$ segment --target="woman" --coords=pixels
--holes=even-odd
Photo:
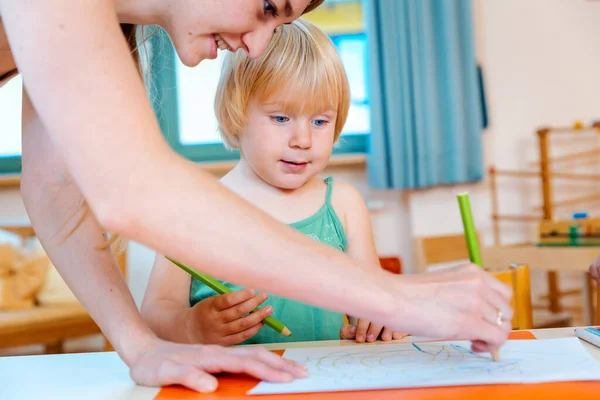
[[[432,275],[394,277],[314,241],[275,221],[220,185],[218,181],[172,151],[163,139],[123,33],[131,31],[131,26],[118,24],[160,25],[167,31],[183,64],[194,67],[203,59],[216,57],[217,48],[247,51],[253,58],[261,54],[277,26],[289,22],[319,5],[322,0],[105,0],[89,1],[45,0],[0,0],[0,75],[5,81],[19,71],[23,78],[23,165],[21,190],[28,213],[43,246],[66,281],[131,370],[133,381],[145,385],[181,384],[198,391],[215,390],[217,381],[211,374],[222,371],[244,372],[269,381],[287,381],[304,375],[303,367],[282,360],[264,350],[182,345],[158,340],[141,320],[139,313],[108,249],[98,251],[97,244],[106,242],[105,231],[122,235],[215,276],[228,281],[365,318],[404,332],[473,340],[475,351],[492,351],[505,342],[510,323],[497,323],[499,311],[510,321],[509,289],[477,268],[469,264]],[[87,204],[92,213],[82,221],[83,203]]]

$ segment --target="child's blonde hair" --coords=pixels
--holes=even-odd
[[[250,59],[245,52],[240,51],[226,55],[217,89],[214,106],[220,133],[226,146],[233,149],[239,148],[239,137],[246,122],[246,111],[249,101],[253,98],[260,102],[265,101],[275,95],[283,97],[285,112],[301,113],[306,112],[311,114],[329,110],[337,111],[334,140],[338,139],[346,120],[350,103],[350,93],[348,81],[342,62],[335,47],[327,35],[310,23],[299,19],[289,24],[283,25],[278,28],[263,55],[256,59]]]

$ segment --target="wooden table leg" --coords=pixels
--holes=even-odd
[[[552,313],[557,313],[562,311],[560,301],[559,295],[558,280],[558,275],[556,271],[548,271],[547,275],[548,283],[548,288],[549,308]]]

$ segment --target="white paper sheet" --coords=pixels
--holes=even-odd
[[[370,344],[342,347],[324,347],[287,349],[283,357],[304,363],[308,368],[309,377],[282,384],[262,382],[251,390],[248,394],[273,394],[423,387],[509,383],[532,383],[560,381],[600,380],[600,361],[592,357],[581,344],[577,337],[543,340],[510,340],[500,349],[500,362],[494,362],[488,354],[471,353],[469,342],[440,342],[385,344]]]

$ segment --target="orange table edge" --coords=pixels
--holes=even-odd
[[[573,399],[583,400],[600,398],[600,382],[566,382],[530,384],[483,385],[446,387],[380,390],[347,391],[339,392],[266,395],[246,395],[248,391],[258,384],[259,380],[243,375],[224,374],[219,377],[219,387],[216,392],[207,394],[198,393],[179,386],[171,386],[162,388],[154,400],[189,400],[193,399],[204,400],[214,400],[223,399],[232,400],[249,398],[258,400],[271,399],[295,400],[312,399],[317,395],[319,399],[330,400],[355,400],[369,398],[384,399],[422,400],[439,399],[481,399],[516,400],[520,399],[527,400],[542,398],[546,400]],[[515,331],[510,334],[509,340],[536,340],[535,336],[530,331]],[[273,351],[281,356],[284,351]]]

